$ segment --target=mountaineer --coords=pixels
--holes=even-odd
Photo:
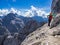
[[[48,26],[50,26],[51,21],[53,17],[52,12],[48,15]]]

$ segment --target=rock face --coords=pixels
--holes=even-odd
[[[34,20],[29,20],[26,25],[23,29],[24,30],[26,30],[21,33],[27,34],[30,33],[34,31],[39,27],[43,26],[45,23],[44,22],[42,23],[43,22],[40,23]]]
[[[51,24],[51,28],[56,27],[59,23],[60,25],[60,14],[57,14],[55,18],[53,20],[52,18]]]
[[[53,13],[60,13],[60,0],[53,0],[52,3],[51,9]]]
[[[12,36],[6,36],[8,37],[4,40],[3,45],[19,45],[18,40],[19,39],[17,39]]]
[[[49,28],[46,23],[45,25],[40,28],[39,28],[35,31],[27,36],[25,40],[23,41],[21,45],[60,45],[60,25],[57,26],[51,29],[49,29]]]
[[[6,27],[10,33],[14,33],[19,32],[17,31],[24,27],[24,21],[21,19],[16,17],[17,14],[9,13],[9,14],[3,17],[2,20],[2,26]]]
[[[56,26],[56,25],[60,23],[60,0],[53,0],[52,3],[52,5],[51,10],[54,16],[55,16],[51,23],[51,28]]]

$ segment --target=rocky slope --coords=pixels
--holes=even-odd
[[[48,24],[45,24],[45,25],[40,28],[39,28],[35,31],[27,36],[25,40],[23,41],[21,45],[60,45],[60,24],[57,26],[51,29],[46,25]]]

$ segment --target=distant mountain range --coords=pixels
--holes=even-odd
[[[18,15],[15,13],[16,14],[12,13],[10,13],[5,16],[0,16],[0,38],[2,34],[3,38],[2,36],[3,40],[5,37],[3,36],[8,35],[9,36],[10,35],[14,36],[16,32],[17,33],[18,33],[19,36],[18,36],[20,44],[26,37],[26,36],[34,31],[38,28],[42,26],[47,22],[47,18],[43,18],[38,16],[29,17],[25,17]],[[2,39],[1,38],[1,40],[2,40]]]
[[[11,34],[11,32],[14,33],[20,31],[18,30],[22,30],[27,24],[28,26],[33,25],[28,23],[32,22],[30,23],[36,23],[40,25],[38,27],[42,25],[41,23],[44,23],[42,22],[46,23],[47,21],[47,19],[46,18],[38,17],[40,16],[29,17],[17,16],[19,15],[12,13],[10,13],[5,16],[0,16],[0,26],[2,26],[6,27],[9,31]]]

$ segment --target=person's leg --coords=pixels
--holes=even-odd
[[[49,25],[49,18],[48,20],[48,27]]]
[[[49,21],[49,26],[51,23],[51,18]]]
[[[48,19],[48,26],[50,26],[50,19]]]

